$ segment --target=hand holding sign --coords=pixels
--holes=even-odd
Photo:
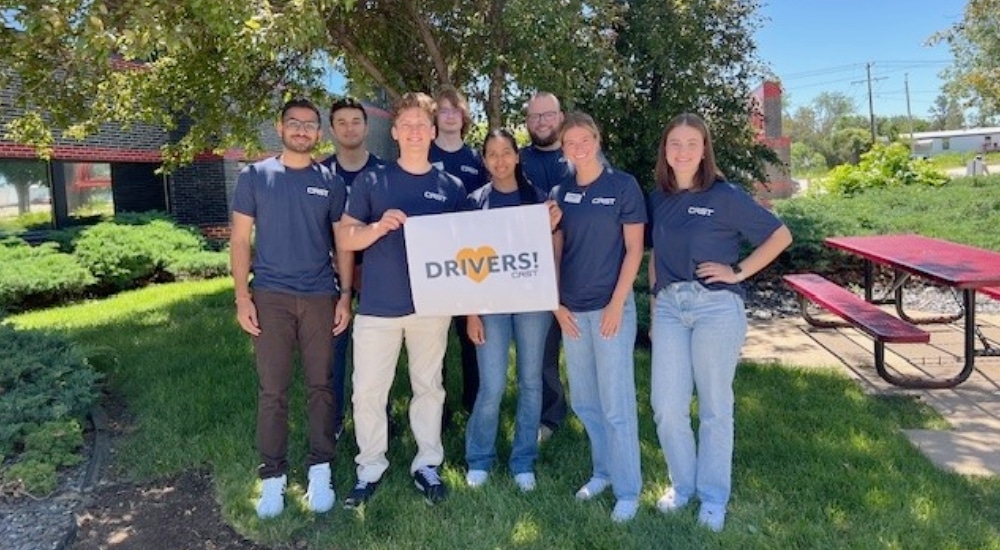
[[[418,315],[444,315],[510,313],[532,311],[553,311],[559,305],[551,238],[551,222],[561,214],[553,214],[548,204],[533,205],[408,218],[405,233],[408,267],[415,308]]]

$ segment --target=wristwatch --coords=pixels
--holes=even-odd
[[[733,272],[737,278],[737,282],[742,282],[744,279],[742,269],[738,263],[735,263],[730,266]]]

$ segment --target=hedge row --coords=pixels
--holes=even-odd
[[[54,241],[34,246],[14,236],[0,241],[0,310],[15,311],[59,303],[86,295],[101,295],[158,281],[182,280],[220,276],[228,272],[228,253],[210,250],[203,236],[193,229],[178,226],[163,215],[153,214],[123,215],[86,228],[58,232],[52,236]]]

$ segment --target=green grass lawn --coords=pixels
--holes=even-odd
[[[226,279],[156,286],[98,301],[11,317],[15,325],[63,332],[93,351],[112,391],[123,398],[133,422],[116,453],[114,466],[124,479],[144,480],[190,468],[209,468],[226,518],[239,532],[271,546],[303,548],[442,548],[769,548],[1000,548],[1000,479],[968,479],[938,470],[906,441],[899,428],[940,427],[943,421],[930,410],[906,398],[866,397],[852,381],[831,371],[743,364],[737,378],[737,425],[733,496],[725,532],[716,535],[698,526],[694,507],[668,517],[655,512],[654,503],[668,481],[649,406],[649,354],[636,350],[644,481],[643,506],[634,522],[621,526],[610,522],[611,496],[586,504],[574,502],[573,493],[589,476],[589,448],[580,424],[574,420],[542,448],[537,468],[539,487],[533,494],[520,495],[505,468],[495,472],[487,486],[474,490],[464,487],[463,420],[459,416],[444,436],[451,497],[438,507],[427,507],[413,488],[407,468],[416,446],[406,427],[405,375],[398,376],[393,406],[402,434],[390,443],[390,471],[371,504],[361,513],[336,508],[330,513],[316,518],[298,501],[304,490],[305,429],[302,384],[297,380],[292,396],[291,484],[285,515],[263,523],[256,518],[253,505],[256,490],[254,436],[256,378],[249,339],[239,331],[233,317],[231,284]],[[335,464],[336,489],[342,499],[353,481],[354,444],[349,430]],[[513,394],[505,405],[501,458],[509,452]],[[449,367],[450,388],[458,388],[459,367]],[[454,411],[460,408],[457,393],[448,397]]]

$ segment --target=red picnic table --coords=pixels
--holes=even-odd
[[[937,380],[917,380],[895,376],[877,364],[880,376],[894,384],[906,387],[933,388],[954,387],[967,379],[972,373],[976,356],[999,356],[1000,349],[992,346],[975,324],[975,297],[978,289],[1000,286],[1000,252],[993,251],[914,234],[831,237],[824,240],[828,246],[864,258],[864,278],[865,300],[874,303],[894,303],[900,317],[914,324],[952,322],[964,317],[964,365],[960,373],[952,378]],[[915,318],[906,314],[902,302],[903,285],[911,275],[962,291],[961,312],[951,316]],[[880,301],[873,298],[874,270],[876,264],[891,268],[894,272],[893,299]],[[984,347],[977,350],[975,343],[977,334]]]

